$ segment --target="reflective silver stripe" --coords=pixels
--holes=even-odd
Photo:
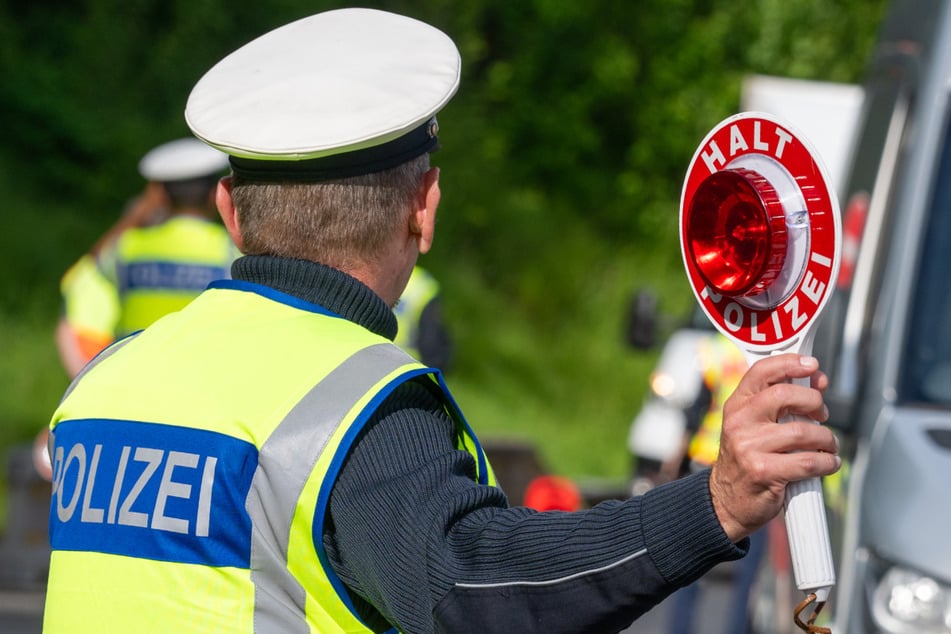
[[[276,428],[260,449],[258,467],[253,477],[246,507],[252,521],[251,580],[255,588],[254,631],[259,634],[310,632],[305,619],[305,590],[287,569],[288,541],[297,503],[317,461],[340,422],[361,398],[386,376],[400,367],[415,361],[393,344],[378,344],[361,350],[348,359],[309,391]]]
[[[544,581],[519,581],[479,584],[473,583],[455,583],[456,587],[472,589],[485,588],[497,588],[521,586],[533,586],[538,587],[551,586],[606,571],[639,558],[647,554],[647,549],[645,548],[612,563],[602,567],[583,571],[562,577]]]

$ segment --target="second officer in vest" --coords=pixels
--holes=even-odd
[[[186,120],[197,136],[230,154],[233,174],[218,187],[218,210],[243,254],[232,267],[232,280],[217,282],[187,307],[107,349],[79,374],[52,418],[54,472],[50,527],[52,554],[43,628],[55,632],[410,632],[607,632],[620,630],[676,588],[695,579],[717,562],[743,555],[746,535],[780,510],[785,480],[825,474],[836,469],[833,435],[818,425],[773,425],[773,405],[821,419],[821,390],[797,386],[774,389],[784,378],[813,376],[822,384],[815,360],[785,354],[751,369],[725,422],[722,443],[728,455],[713,468],[634,498],[575,512],[544,512],[509,507],[471,430],[458,411],[438,371],[420,364],[393,343],[397,326],[393,310],[420,255],[431,248],[440,189],[428,155],[437,145],[435,115],[456,91],[461,71],[459,53],[447,35],[417,20],[369,9],[346,9],[313,15],[265,34],[217,63],[196,85],[186,106]],[[752,461],[770,465],[760,473],[729,452],[738,432]],[[812,452],[788,460],[794,449]]]
[[[97,353],[115,339],[144,328],[166,314],[179,310],[198,295],[213,280],[230,277],[230,266],[239,253],[217,216],[214,201],[215,186],[229,165],[227,155],[193,138],[182,138],[159,145],[145,154],[139,163],[139,172],[163,198],[164,205],[153,204],[130,223],[125,216],[116,223],[121,230],[112,230],[93,251],[80,258],[65,274],[61,283],[63,314],[57,328],[57,344],[66,372],[72,377]]]

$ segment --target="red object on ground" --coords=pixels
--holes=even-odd
[[[556,510],[569,511],[579,510],[582,505],[582,497],[578,488],[571,480],[560,476],[550,475],[543,475],[535,478],[527,485],[524,496],[524,505],[540,511]]]

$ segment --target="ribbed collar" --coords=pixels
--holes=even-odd
[[[393,341],[397,332],[397,321],[392,311],[378,295],[360,281],[336,269],[311,261],[267,256],[243,256],[232,264],[231,274],[233,279],[262,285],[318,305]]]

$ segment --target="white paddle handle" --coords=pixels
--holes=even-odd
[[[785,505],[785,519],[797,588],[806,593],[816,592],[817,601],[826,601],[830,590],[835,583],[835,576],[820,478],[811,478],[806,480],[790,483],[787,487]]]
[[[786,524],[791,557],[797,588],[806,593],[816,592],[818,602],[827,601],[830,588],[835,585],[835,575],[826,517],[822,486],[820,478],[810,478],[805,480],[792,482],[787,485],[784,507]],[[781,422],[788,422],[796,418],[786,416]]]

